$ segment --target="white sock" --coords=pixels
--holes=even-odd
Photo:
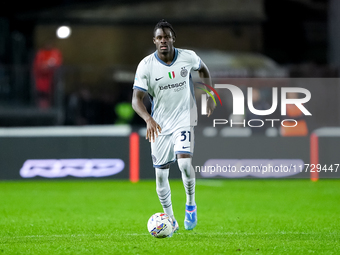
[[[182,173],[182,179],[186,194],[186,204],[189,205],[195,205],[195,172],[193,167],[191,163],[192,159],[190,158],[180,158],[176,161],[178,161],[178,165]]]
[[[156,190],[161,204],[165,213],[171,217],[173,219],[175,218],[174,217],[171,200],[171,192],[168,178],[169,174],[169,168],[167,169],[163,169],[155,168],[156,178]]]

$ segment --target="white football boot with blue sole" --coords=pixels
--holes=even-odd
[[[167,237],[173,237],[171,236],[179,230],[179,226],[177,221],[175,220],[173,220],[172,223],[172,229],[173,227],[172,233]]]

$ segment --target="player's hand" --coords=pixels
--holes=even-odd
[[[208,97],[207,104],[207,117],[209,117],[213,112],[216,106],[213,99],[210,97]]]
[[[158,132],[161,133],[161,128],[159,124],[151,117],[146,121],[147,125],[146,139],[149,139],[149,142],[153,141],[153,143],[158,136]]]

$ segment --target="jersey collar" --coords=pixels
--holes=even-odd
[[[175,52],[173,61],[169,64],[167,64],[158,57],[157,51],[156,50],[154,54],[156,58],[161,64],[162,64],[166,66],[172,66],[175,62],[177,58],[178,54],[178,50],[175,48],[174,47]]]

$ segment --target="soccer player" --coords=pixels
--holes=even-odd
[[[175,48],[174,45],[176,34],[171,24],[164,20],[160,20],[155,26],[153,40],[157,50],[143,59],[137,67],[133,89],[132,107],[140,117],[144,119],[147,126],[146,137],[151,143],[151,149],[153,164],[155,168],[156,182],[156,190],[164,212],[172,218],[173,224],[173,232],[177,231],[179,227],[173,212],[171,198],[171,192],[168,179],[170,164],[176,161],[176,155],[179,168],[182,174],[182,178],[186,194],[186,205],[184,226],[186,230],[191,230],[197,225],[197,209],[195,201],[195,174],[191,158],[193,154],[194,140],[194,128],[197,124],[197,110],[190,70],[198,71],[201,79],[207,84],[211,84],[210,74],[207,67],[194,51]],[[152,103],[152,111],[150,116],[143,102],[143,98],[147,93]],[[211,97],[207,99],[207,109],[208,117],[213,111],[215,106]]]

